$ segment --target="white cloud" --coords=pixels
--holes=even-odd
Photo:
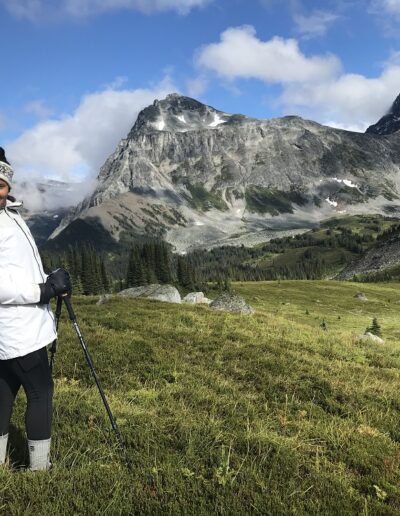
[[[186,84],[187,92],[189,96],[197,98],[201,96],[206,90],[208,86],[208,80],[203,76],[199,76],[194,78],[186,80]]]
[[[382,10],[383,11],[391,15],[400,15],[400,0],[373,0],[372,3],[372,7],[375,12],[382,13]]]
[[[224,80],[230,80],[235,87],[234,80],[244,78],[260,80],[268,84],[278,84],[282,88],[279,103],[285,113],[299,115],[346,129],[355,128],[362,131],[369,125],[374,123],[387,112],[394,100],[400,92],[400,71],[399,54],[393,54],[384,66],[380,75],[371,78],[356,74],[344,73],[339,59],[335,55],[308,57],[302,53],[296,40],[292,39],[286,40],[276,37],[268,41],[262,41],[256,37],[254,28],[247,27],[231,28],[222,33],[220,42],[210,44],[200,49],[196,59],[199,67],[216,73]]]
[[[331,12],[316,10],[311,15],[307,16],[299,14],[294,14],[293,17],[297,30],[300,34],[306,38],[311,38],[324,35],[332,24],[338,19],[338,15]]]
[[[227,79],[233,80],[239,78],[256,78],[271,83],[298,83],[325,79],[337,74],[340,68],[340,61],[334,56],[330,55],[306,57],[301,51],[296,40],[276,37],[268,41],[262,41],[256,37],[256,31],[251,25],[228,29],[221,34],[220,42],[207,45],[202,48],[197,57],[197,63],[200,67],[210,70]]]
[[[52,109],[48,107],[44,101],[42,100],[38,100],[30,102],[24,106],[24,111],[35,116],[39,118],[46,118],[50,117],[53,113]]]
[[[213,0],[0,0],[0,1],[11,14],[19,18],[37,22],[50,19],[56,19],[68,17],[77,19],[116,10],[129,9],[149,14],[166,11],[175,11],[181,14],[186,14],[196,7],[203,7]]]
[[[121,90],[108,89],[84,96],[77,109],[71,114],[60,119],[51,119],[40,122],[13,141],[8,142],[5,146],[10,160],[16,170],[16,179],[41,178],[49,178],[72,182],[91,179],[97,175],[100,167],[115,148],[120,139],[125,137],[135,121],[139,111],[153,102],[155,98],[162,98],[172,91],[178,90],[168,77],[151,89]]]
[[[333,80],[286,87],[280,100],[286,109],[312,117],[322,122],[335,121],[336,126],[344,128],[354,126],[364,129],[369,125],[375,122],[387,112],[400,91],[400,66],[388,64],[378,78],[368,78],[362,75],[352,74],[344,74]]]

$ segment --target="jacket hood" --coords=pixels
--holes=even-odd
[[[13,197],[11,196],[9,196],[7,197],[6,208],[11,209],[17,209],[21,207],[22,207],[23,203],[18,201]]]

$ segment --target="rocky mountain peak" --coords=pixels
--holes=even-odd
[[[153,104],[147,107],[140,112],[136,121],[127,138],[132,138],[139,133],[146,133],[158,131],[177,132],[186,132],[195,130],[212,129],[224,124],[242,122],[250,119],[242,115],[233,115],[225,113],[191,98],[176,93],[172,93],[162,100],[155,100]]]
[[[369,126],[366,132],[370,134],[387,135],[392,134],[400,130],[400,95],[398,95],[391,107],[388,113],[381,118],[376,124]]]

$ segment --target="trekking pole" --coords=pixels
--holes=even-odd
[[[106,410],[120,450],[124,458],[125,463],[130,471],[132,468],[132,464],[129,457],[126,445],[123,439],[114,416],[109,405],[94,366],[92,359],[85,342],[77,322],[76,316],[73,309],[70,297],[70,295],[66,295],[61,298],[65,303],[70,319],[75,330],[82,348],[88,365],[98,389]]]
[[[57,302],[55,314],[56,330],[56,334],[58,331],[59,324],[61,313],[62,307],[62,303],[63,299],[60,295],[58,298],[57,296]],[[51,372],[53,372],[54,360],[57,349],[57,337],[53,342],[49,351],[51,356],[50,361],[50,368]]]

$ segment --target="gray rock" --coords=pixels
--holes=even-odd
[[[99,223],[111,238],[118,241],[124,231],[132,229],[135,233],[165,235],[166,240],[182,250],[203,246],[221,245],[233,237],[237,246],[250,235],[261,234],[265,241],[279,235],[279,231],[304,230],[347,209],[354,213],[381,213],[388,209],[399,209],[400,134],[383,137],[340,130],[294,116],[265,120],[225,113],[180,95],[171,95],[142,110],[127,138],[122,140],[100,170],[95,191],[65,217],[53,234],[53,238],[78,218],[90,224]],[[268,229],[269,237],[263,234]]]
[[[110,294],[103,294],[105,295],[101,295],[99,299],[96,304],[96,305],[100,305],[108,303],[113,296]]]
[[[181,304],[181,297],[178,291],[174,286],[168,285],[151,284],[151,285],[144,286],[126,289],[118,293],[119,296],[131,298],[144,298],[173,303]]]
[[[228,292],[222,292],[220,296],[216,299],[209,305],[212,310],[225,311],[244,314],[248,315],[254,313],[254,309],[248,305],[242,297],[236,294]]]
[[[400,233],[398,232],[393,235],[381,241],[377,241],[375,245],[370,249],[358,260],[348,265],[336,278],[340,280],[351,280],[356,275],[363,275],[376,274],[385,270],[400,266]]]
[[[389,135],[399,131],[400,129],[400,94],[394,102],[389,112],[384,115],[377,123],[367,128],[366,133],[382,135]]]
[[[366,332],[366,333],[360,336],[360,340],[364,341],[368,341],[377,343],[382,344],[385,342],[383,339],[369,332]]]
[[[360,292],[359,292],[355,294],[354,297],[355,298],[361,301],[368,301],[368,299],[365,294],[366,293]]]
[[[211,300],[205,297],[203,292],[194,292],[187,294],[182,300],[183,303],[194,304],[210,304]]]

